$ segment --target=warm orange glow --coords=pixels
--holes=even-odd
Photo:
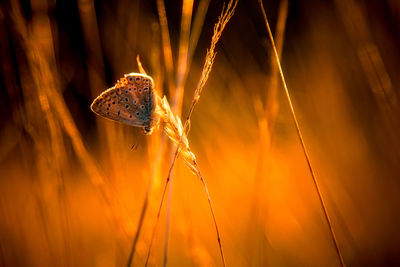
[[[214,28],[222,9],[222,2],[205,0],[163,1],[58,1],[30,0],[29,4],[15,1],[0,5],[0,112],[0,266],[126,266],[134,243],[132,266],[144,266],[168,172],[193,99],[199,100],[193,109],[187,139],[183,137],[182,154],[176,162],[154,237],[149,266],[162,266],[168,237],[167,266],[222,266],[214,222],[198,169],[207,184],[221,237],[226,266],[339,266],[339,260],[297,135],[258,1],[239,1],[235,12],[215,46],[216,56],[210,48]],[[395,266],[400,263],[399,198],[400,151],[399,88],[399,4],[395,1],[335,1],[323,3],[283,0],[264,4],[305,144],[327,208],[343,259],[347,266]],[[146,137],[141,129],[102,119],[89,110],[93,99],[127,73],[144,71],[153,78],[158,95],[167,98],[173,114],[164,106],[164,115],[181,119],[180,130],[164,117],[152,135]],[[203,72],[204,64],[211,72]],[[165,135],[164,126],[171,130]]]

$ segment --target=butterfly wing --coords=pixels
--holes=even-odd
[[[97,114],[106,118],[133,126],[144,127],[151,128],[154,110],[155,109],[153,88],[154,84],[152,78],[146,75],[134,73],[125,75],[125,78],[120,79],[115,86],[105,91],[95,99],[90,108]]]
[[[147,122],[147,126],[150,127],[154,116],[155,104],[154,83],[151,77],[143,74],[131,73],[124,76],[127,82],[127,85],[125,93],[131,93],[134,97],[137,102],[135,103],[138,110],[136,114],[141,121]]]

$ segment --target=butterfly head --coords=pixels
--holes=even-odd
[[[148,124],[143,127],[144,134],[148,135],[152,134],[153,131],[158,127],[159,123],[160,117],[157,113],[153,113]]]
[[[143,128],[144,132],[144,134],[149,135],[151,134],[154,128],[152,128],[147,126]]]

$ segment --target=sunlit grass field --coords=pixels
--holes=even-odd
[[[223,266],[222,250],[226,266],[341,266],[340,256],[346,266],[400,266],[400,260],[400,179],[400,109],[399,105],[400,67],[400,4],[395,1],[330,1],[292,0],[264,1],[262,7],[259,0],[222,1],[204,0],[162,1],[129,0],[18,1],[8,0],[0,3],[0,266],[144,266],[148,257],[147,266]],[[154,79],[156,95],[167,100],[172,113],[161,113],[159,124],[151,135],[143,135],[143,129],[107,120],[93,113],[89,107],[94,99],[128,73],[144,71]],[[231,11],[218,38],[214,39],[218,23]],[[285,90],[274,49],[278,54],[290,100]],[[169,180],[159,219],[157,215],[168,176]],[[207,193],[201,179],[205,180],[215,216],[213,221]],[[274,41],[272,45],[265,19],[269,22]],[[173,166],[178,143],[182,152]],[[219,230],[220,244],[216,231],[216,224]]]

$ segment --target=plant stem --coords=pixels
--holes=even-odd
[[[136,248],[137,242],[139,238],[143,224],[144,219],[147,211],[149,199],[150,192],[152,188],[153,182],[155,176],[160,163],[162,152],[163,154],[163,144],[165,139],[165,135],[163,135],[161,142],[161,144],[157,154],[157,158],[155,163],[153,167],[152,174],[149,181],[147,188],[147,189],[140,216],[137,229],[135,235],[134,239],[130,253],[127,265],[127,267],[131,267],[133,259]]]
[[[334,244],[337,255],[341,266],[344,267],[345,265],[343,258],[341,254],[331,221],[321,192],[319,187],[318,182],[313,169],[311,163],[306,147],[300,128],[295,112],[285,79],[282,69],[279,57],[277,51],[272,33],[270,27],[262,1],[263,0],[258,0],[262,11],[269,36],[281,77],[285,92],[290,108],[292,118],[294,122],[297,134],[299,138],[304,155],[317,193],[324,215],[330,231],[332,240]]]
[[[218,241],[220,253],[223,262],[223,266],[225,267],[226,265],[222,247],[222,243],[220,237],[219,229],[217,223],[216,218],[212,204],[209,192],[206,184],[204,180],[199,167],[196,161],[194,161],[194,165],[196,166],[198,170],[197,174],[201,181],[204,186],[207,196],[210,209],[213,219],[216,230]]]
[[[210,48],[207,53],[201,76],[195,91],[193,99],[189,109],[183,129],[182,133],[180,136],[174,155],[168,174],[166,182],[164,188],[161,201],[158,212],[155,225],[153,229],[151,240],[146,260],[145,266],[147,266],[151,251],[152,246],[160,215],[160,213],[165,195],[166,189],[171,178],[172,171],[175,165],[176,160],[178,157],[183,138],[189,130],[190,126],[190,119],[193,112],[195,106],[198,102],[200,98],[201,93],[207,81],[212,68],[215,55],[215,47],[226,25],[234,13],[238,0],[230,0],[226,8],[224,6],[221,14],[217,23],[214,27],[214,34],[213,34]],[[220,252],[224,266],[225,266],[225,260],[223,254],[221,240],[216,222],[212,205],[210,205],[211,210],[213,215],[214,222],[217,230],[217,235],[219,246]],[[204,185],[205,185],[204,179],[201,178]],[[207,187],[205,187],[208,195],[209,196]],[[194,162],[197,168],[198,164]],[[210,198],[208,197],[209,202],[211,202]],[[200,169],[198,168],[198,172]]]

